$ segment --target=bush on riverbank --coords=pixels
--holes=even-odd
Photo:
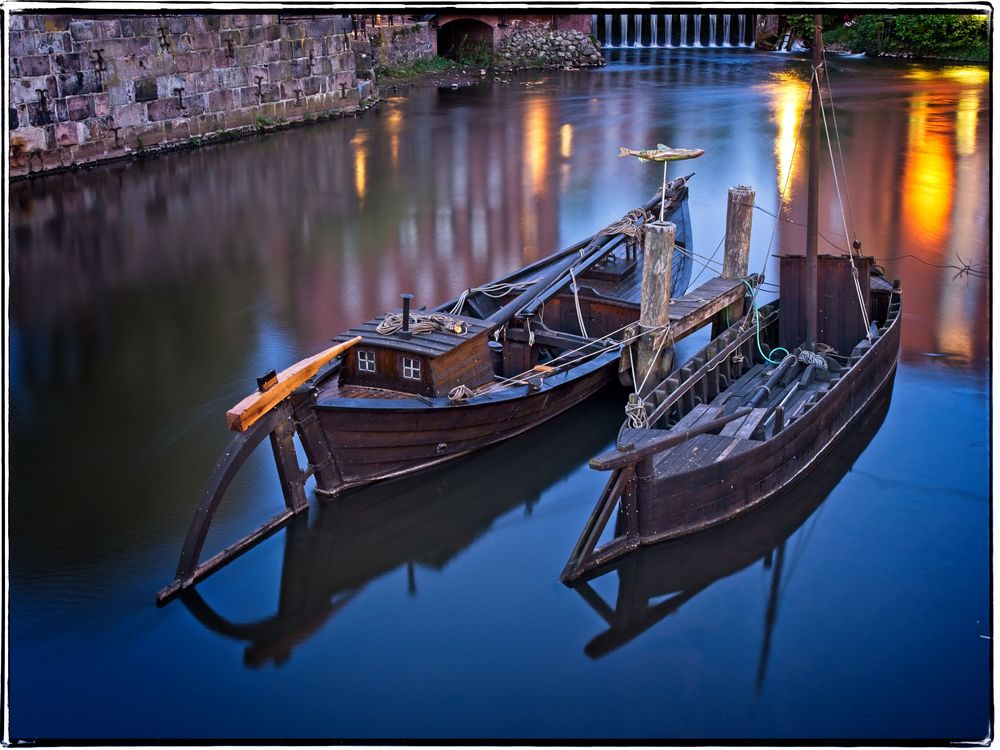
[[[989,37],[988,16],[953,13],[949,14],[860,14],[845,21],[844,17],[835,15],[824,16],[824,44],[831,48],[877,55],[938,58],[987,63],[989,59]],[[786,16],[789,28],[808,45],[813,35],[812,16],[801,14]]]
[[[871,14],[858,17],[852,25],[852,48],[871,54],[907,54],[924,57],[935,57],[986,62],[989,58],[988,17],[984,15],[950,14]]]

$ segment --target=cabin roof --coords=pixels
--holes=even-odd
[[[489,326],[484,320],[458,315],[450,314],[446,317],[463,322],[468,330],[463,334],[444,331],[437,331],[429,333],[414,334],[408,339],[404,339],[397,333],[384,335],[377,332],[377,328],[385,316],[380,316],[348,330],[334,337],[333,340],[339,342],[346,341],[356,336],[362,336],[362,341],[357,345],[362,347],[366,345],[383,347],[418,354],[424,357],[433,358],[448,353],[461,344],[488,330]]]

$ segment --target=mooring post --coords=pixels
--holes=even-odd
[[[729,188],[727,207],[725,241],[722,277],[729,279],[742,279],[747,277],[748,273],[751,231],[755,192],[752,187],[740,185]],[[712,338],[716,337],[745,313],[745,299],[741,298],[720,312],[713,321]]]
[[[673,360],[673,348],[667,344],[668,332],[672,257],[675,243],[676,225],[669,222],[651,222],[646,225],[644,241],[644,259],[641,291],[640,326],[644,335],[638,340],[636,348],[636,391],[642,396],[648,395],[670,371]]]
[[[724,259],[722,277],[733,279],[747,277],[748,270],[752,217],[755,195],[754,189],[748,186],[738,185],[729,189],[728,195]]]

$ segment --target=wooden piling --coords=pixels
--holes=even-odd
[[[751,231],[755,192],[752,187],[740,185],[729,188],[727,207],[725,242],[722,277],[730,279],[746,278],[748,274]],[[745,312],[744,299],[740,299],[721,312],[713,321],[712,337],[716,337]]]
[[[675,243],[676,225],[669,222],[651,222],[646,225],[644,241],[644,259],[641,292],[640,324],[642,331],[668,326],[669,314],[672,258]],[[672,370],[673,350],[662,339],[664,331],[641,336],[636,346],[636,377],[638,381],[635,386],[638,390],[645,379],[640,395],[645,396]]]
[[[729,189],[727,209],[724,258],[722,276],[730,279],[747,277],[748,270],[752,217],[755,194],[754,189],[748,186],[738,185]]]

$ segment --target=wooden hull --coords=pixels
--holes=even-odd
[[[317,492],[328,495],[383,479],[410,474],[495,444],[531,429],[581,402],[615,379],[619,354],[614,350],[560,374],[545,379],[538,390],[530,390],[528,385],[517,385],[493,394],[479,396],[454,404],[446,398],[422,398],[385,400],[350,398],[321,399],[315,406],[315,412],[341,478],[340,483],[317,481]]]
[[[655,545],[641,547],[630,555],[598,570],[591,571],[572,586],[607,619],[608,629],[591,640],[583,651],[592,658],[598,658],[630,642],[718,581],[763,560],[776,579],[780,569],[773,558],[780,560],[785,543],[821,505],[866,448],[883,423],[891,398],[891,385],[887,384],[846,434],[812,471],[759,507],[711,530]],[[617,597],[612,601],[603,601],[588,581],[613,574],[618,578]]]
[[[549,487],[564,478],[607,442],[608,437],[587,429],[589,417],[579,409],[538,428],[540,443],[545,446],[545,459],[528,472],[511,471],[521,459],[518,447],[511,442],[490,451],[426,473],[419,482],[376,484],[329,503],[320,503],[305,517],[296,518],[282,533],[281,575],[276,609],[256,622],[228,622],[192,589],[180,600],[205,627],[224,636],[247,642],[243,660],[252,667],[271,662],[282,664],[306,641],[322,628],[372,582],[393,571],[408,569],[408,583],[414,593],[420,587],[422,571],[443,569],[503,516],[518,507],[531,508]],[[609,419],[621,399],[598,396],[596,408]],[[574,440],[564,440],[566,434],[575,435]]]
[[[656,476],[651,491],[637,493],[640,545],[683,536],[720,524],[757,506],[805,477],[841,439],[851,426],[892,382],[898,358],[900,315],[871,349],[807,414],[755,448],[731,456],[709,466],[679,475]]]
[[[562,581],[569,583],[640,547],[690,535],[722,524],[759,506],[805,478],[890,388],[896,368],[900,341],[901,308],[888,297],[881,309],[886,316],[878,337],[819,395],[821,389],[803,391],[803,412],[778,428],[776,408],[749,408],[764,391],[771,400],[770,386],[762,387],[761,365],[754,366],[730,388],[717,392],[720,404],[733,397],[733,407],[728,417],[709,389],[711,376],[720,377],[721,364],[737,356],[746,359],[748,344],[752,346],[753,327],[746,332],[735,326],[695,357],[698,372],[678,378],[687,365],[662,383],[673,383],[669,397],[648,415],[652,420],[672,403],[687,402],[686,415],[670,428],[623,429],[617,450],[591,460],[591,467],[613,472],[563,572]],[[789,390],[777,383],[783,368],[777,365],[767,379],[775,389],[774,400],[793,392],[798,383],[789,383]],[[770,411],[775,420],[770,434],[761,434],[764,422],[745,428],[739,420],[762,419]],[[603,545],[597,543],[603,531],[614,518],[615,538]],[[689,403],[694,396],[699,402],[697,407]]]

